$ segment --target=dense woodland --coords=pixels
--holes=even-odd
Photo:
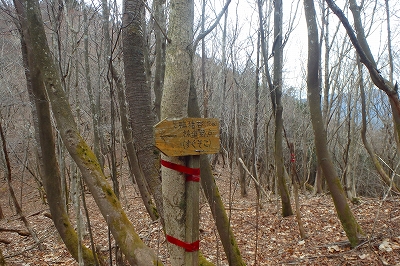
[[[45,254],[47,229],[52,228],[58,246],[48,253],[64,252],[62,265],[261,265],[294,264],[398,265],[400,245],[399,227],[394,225],[400,214],[399,194],[400,102],[398,93],[400,38],[400,4],[393,0],[357,0],[251,1],[135,0],[90,2],[70,0],[0,0],[0,128],[2,148],[0,155],[0,265],[20,265],[22,253]],[[159,151],[154,145],[154,126],[160,121],[187,118],[219,118],[220,151],[216,154],[169,156]],[[328,254],[344,252],[351,255],[325,256],[333,260],[323,261],[309,243],[327,247]],[[12,247],[12,234],[22,235],[33,242],[28,246],[18,241],[21,250]],[[312,232],[327,228],[324,224],[332,225],[323,239]],[[58,259],[46,254],[46,266]],[[150,233],[145,237],[143,226],[146,222]],[[33,255],[27,261],[38,264]],[[189,172],[200,168],[200,174]],[[279,228],[271,229],[278,220]]]

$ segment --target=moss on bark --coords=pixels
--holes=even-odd
[[[338,216],[350,242],[353,247],[359,243],[359,236],[362,231],[355,218],[350,208],[345,194],[332,161],[326,140],[327,136],[324,127],[322,116],[318,74],[319,64],[319,58],[320,52],[318,42],[318,29],[316,19],[315,9],[313,0],[304,0],[304,7],[308,30],[308,54],[307,77],[307,85],[309,106],[315,140],[315,144],[317,157],[327,182]]]
[[[38,67],[41,71],[56,122],[61,134],[64,143],[69,153],[79,168],[86,184],[91,193],[103,216],[107,221],[116,242],[119,246],[129,262],[133,265],[153,265],[158,259],[155,253],[143,243],[125,214],[119,201],[112,190],[105,177],[101,169],[96,157],[89,147],[83,140],[79,133],[66,95],[62,88],[59,76],[49,49],[39,7],[39,3],[35,0],[27,0],[27,13],[28,29],[30,33],[33,54]]]

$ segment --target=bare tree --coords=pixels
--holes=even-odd
[[[7,145],[5,136],[2,125],[2,121],[1,112],[0,115],[0,137],[2,144],[2,154],[6,163],[6,178],[9,191],[14,206],[16,210],[17,214],[26,227],[30,234],[38,245],[40,250],[43,250],[43,248],[42,244],[41,244],[36,232],[30,224],[29,222],[23,213],[20,203],[18,201],[12,185],[12,179],[11,166],[8,154]]]
[[[165,18],[165,0],[155,0],[153,2],[155,17],[156,25],[154,29],[156,41],[155,46],[155,54],[156,52],[155,65],[154,83],[153,87],[155,96],[154,104],[158,121],[161,116],[161,103],[162,91],[164,82],[165,68],[165,60],[166,38],[164,35],[166,25]]]
[[[282,72],[283,54],[282,21],[282,1],[279,0],[274,2],[275,11],[274,12],[274,43],[272,48],[272,52],[274,57],[274,76],[272,81],[270,76],[267,62],[269,58],[267,54],[266,40],[264,31],[262,9],[262,1],[258,0],[259,24],[261,39],[262,55],[263,53],[265,74],[270,92],[271,100],[275,117],[275,149],[274,153],[275,157],[275,166],[278,187],[281,198],[282,206],[282,213],[283,217],[292,215],[293,213],[291,206],[289,193],[285,179],[285,167],[283,161],[283,148],[282,144],[283,138],[283,117],[282,119],[283,108],[281,100],[282,94]]]
[[[308,30],[308,54],[307,81],[308,99],[311,117],[314,133],[314,138],[318,162],[320,164],[328,185],[338,216],[340,220],[352,247],[354,247],[359,243],[359,239],[362,232],[361,228],[357,222],[349,206],[344,192],[332,161],[330,153],[327,147],[326,139],[327,137],[323,122],[321,107],[321,102],[319,90],[319,80],[318,76],[319,62],[319,58],[318,31],[316,21],[315,9],[313,0],[304,0],[304,7]]]
[[[100,131],[100,126],[101,110],[98,98],[99,93],[95,93],[93,88],[91,75],[90,72],[91,67],[89,61],[90,56],[89,45],[89,22],[88,15],[89,11],[87,6],[84,2],[82,3],[83,9],[83,19],[84,35],[87,37],[84,37],[84,66],[85,72],[86,89],[88,93],[91,112],[93,129],[93,146],[94,152],[99,161],[102,168],[104,168],[104,160],[101,148],[103,145],[104,147],[102,135]]]
[[[225,253],[228,259],[229,264],[234,266],[245,265],[243,260],[230,224],[229,218],[226,212],[222,199],[215,181],[209,160],[207,155],[200,155],[200,162],[201,176],[200,181],[210,207]],[[196,90],[193,81],[190,87],[188,117],[201,117],[201,114],[197,98]]]
[[[193,30],[194,2],[190,1],[174,0],[170,2],[170,15],[168,32],[171,43],[167,46],[166,57],[165,81],[161,105],[161,119],[177,119],[187,117],[189,93],[191,75]],[[184,174],[168,168],[162,167],[162,185],[165,228],[166,234],[182,241],[186,241],[185,223],[186,210],[185,203],[185,178]],[[168,248],[172,265],[185,265],[189,263],[185,258],[185,249],[169,242]],[[187,165],[183,157],[171,157],[162,155],[162,160],[168,161],[175,164]]]
[[[26,75],[28,91],[31,91],[33,97],[30,97],[32,101],[32,105],[35,106],[35,113],[38,120],[35,124],[35,130],[38,137],[38,148],[40,169],[43,171],[42,176],[45,189],[53,221],[63,241],[73,257],[78,260],[80,249],[82,252],[82,257],[84,262],[88,265],[96,265],[96,261],[95,252],[94,252],[81,244],[75,245],[79,242],[77,234],[73,227],[69,218],[64,204],[60,204],[63,200],[60,169],[56,160],[57,158],[55,147],[55,143],[51,121],[50,109],[40,71],[31,53],[28,52],[27,45],[29,42],[29,33],[27,30],[27,24],[25,12],[20,2],[15,2],[15,7],[19,17],[19,22],[21,26],[21,46],[23,57],[23,61],[26,67]]]
[[[55,67],[47,42],[42,19],[38,3],[33,0],[26,1],[27,27],[30,38],[30,47],[33,56],[41,73],[51,105],[55,119],[64,143],[69,153],[76,163],[80,170],[87,186],[95,200],[104,218],[107,218],[108,225],[117,243],[128,260],[131,264],[148,265],[161,264],[154,252],[145,245],[134,230],[133,226],[126,216],[118,199],[107,181],[96,157],[79,133],[73,116],[65,94],[62,88],[60,78],[57,70]]]
[[[397,147],[399,147],[400,131],[400,102],[399,98],[397,84],[395,85],[390,81],[385,79],[380,73],[369,46],[367,42],[363,26],[361,20],[360,11],[361,7],[357,5],[355,0],[350,0],[350,9],[353,15],[355,28],[356,28],[357,36],[354,32],[348,20],[340,8],[331,0],[326,0],[329,6],[338,17],[345,28],[350,39],[360,58],[360,62],[365,65],[369,72],[372,82],[388,96],[393,118],[394,128],[396,133]],[[369,145],[364,135],[363,140],[367,150],[374,163],[375,167],[383,180],[386,184],[390,184],[390,180],[388,176],[385,172],[372,149],[372,146]],[[395,185],[392,190],[399,191]],[[364,132],[365,128],[363,128],[363,133]]]
[[[157,211],[163,213],[161,189],[161,181],[159,177],[158,161],[159,157],[155,153],[153,128],[155,119],[155,115],[152,111],[151,90],[146,77],[144,51],[145,47],[144,30],[144,3],[140,0],[128,0],[124,1],[123,34],[124,68],[126,92],[130,120],[131,122],[132,134],[135,145],[138,161],[143,173],[149,187],[149,191],[154,197],[156,204],[158,210],[154,209],[148,209],[152,218],[158,217]]]

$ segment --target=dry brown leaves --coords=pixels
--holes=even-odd
[[[351,249],[338,220],[331,199],[329,195],[312,196],[308,194],[301,196],[301,215],[308,238],[304,240],[300,239],[297,222],[294,216],[281,218],[278,201],[274,195],[272,203],[262,198],[262,207],[257,211],[257,206],[254,188],[250,187],[248,197],[242,199],[237,182],[229,183],[230,179],[223,168],[218,168],[217,183],[225,203],[238,244],[247,265],[400,265],[400,198],[390,198],[385,200],[362,198],[360,205],[351,205],[357,219],[365,232],[366,237],[358,247]],[[16,232],[4,231],[0,230],[0,246],[9,265],[77,265],[67,251],[57,234],[51,220],[45,216],[48,209],[41,201],[33,184],[24,185],[22,189],[22,207],[29,221],[41,239],[44,249],[40,250],[31,237],[20,235]],[[122,192],[122,202],[138,233],[148,246],[154,249],[162,260],[168,265],[168,255],[162,230],[158,222],[151,222],[134,187],[126,180]],[[201,196],[201,243],[200,248],[205,257],[217,265],[228,265],[206,200]],[[109,253],[108,248],[109,244],[107,227],[91,197],[88,193],[86,197],[90,212],[90,220],[96,244],[106,257]],[[25,230],[23,224],[16,216],[9,200],[6,185],[3,181],[0,185],[0,203],[6,218],[0,221],[0,228]],[[15,182],[15,190],[20,189],[23,183]],[[72,221],[76,220],[71,207]],[[1,240],[8,240],[10,244],[5,244]],[[88,244],[88,234],[84,238]],[[111,244],[114,250],[115,245],[112,240]],[[229,195],[232,200],[229,204]]]

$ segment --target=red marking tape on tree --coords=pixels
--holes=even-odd
[[[291,162],[295,162],[295,154],[293,153],[291,153]]]
[[[200,168],[191,168],[181,165],[166,161],[165,160],[161,160],[161,165],[167,168],[186,174],[186,181],[189,182],[187,181],[199,182],[200,180]]]
[[[173,237],[168,235],[166,235],[166,240],[171,243],[180,247],[184,248],[186,252],[194,252],[199,250],[199,245],[200,241],[198,240],[192,243],[187,243]]]

